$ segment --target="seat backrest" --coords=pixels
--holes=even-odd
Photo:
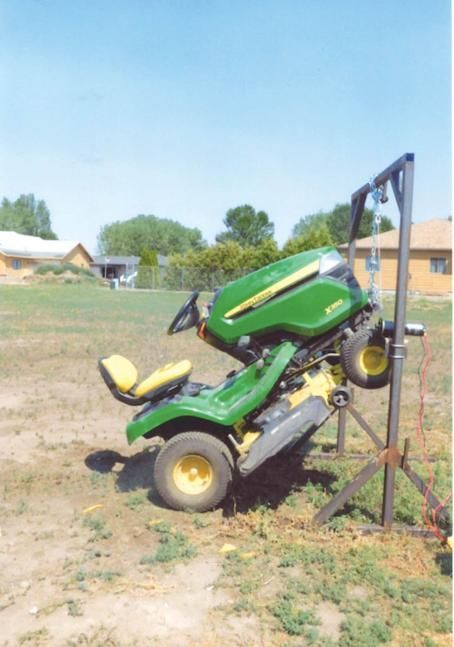
[[[115,387],[122,393],[129,393],[137,381],[137,369],[131,361],[120,355],[113,355],[109,357],[100,359],[99,362],[102,374],[109,388]]]

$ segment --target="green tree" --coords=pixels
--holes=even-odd
[[[243,246],[232,240],[217,243],[202,250],[190,250],[185,254],[173,255],[169,258],[170,263],[166,276],[166,284],[173,289],[189,289],[212,290],[242,276],[246,273],[278,260],[281,256],[276,242],[269,238],[264,240],[257,246]]]
[[[289,239],[283,248],[282,253],[283,257],[294,255],[301,252],[322,247],[329,246],[333,244],[332,238],[326,222],[319,225],[313,225],[312,228],[307,229],[300,235]]]
[[[337,246],[344,243],[348,242],[351,207],[349,203],[343,203],[335,206],[332,211],[326,212],[320,212],[302,217],[293,228],[292,233],[292,237],[298,237],[314,227],[320,227],[323,223],[327,226],[332,239],[332,243]],[[358,233],[358,238],[362,238],[369,237],[372,232],[372,224],[374,216],[373,209],[365,208],[361,221]],[[383,215],[381,219],[380,231],[385,232],[394,229],[392,222],[387,216]]]
[[[38,234],[36,234],[44,238],[51,239],[55,239],[57,238],[54,232],[52,231],[51,226],[50,212],[46,204],[43,200],[39,200],[36,204],[35,217],[36,217]]]
[[[166,273],[166,284],[172,289],[189,289],[212,290],[224,284],[241,276],[245,273],[245,268],[249,269],[250,255],[250,248],[245,248],[235,241],[229,240],[206,248],[202,250],[190,250],[185,254],[172,255],[169,260],[169,266]]]
[[[264,266],[272,263],[280,259],[281,255],[276,242],[273,238],[267,238],[258,245],[253,247],[249,247],[245,249],[246,258],[244,260],[248,269],[258,269]]]
[[[139,265],[146,267],[158,267],[158,256],[155,250],[147,249],[143,249],[140,254],[140,258]]]
[[[159,279],[158,258],[156,251],[147,249],[143,249],[140,255],[140,258],[137,276],[135,283],[136,288],[150,288],[154,289],[158,288],[160,283]]]
[[[221,243],[229,241],[235,241],[244,246],[254,246],[258,245],[268,238],[272,238],[274,233],[274,224],[270,221],[267,213],[263,211],[256,212],[252,206],[248,205],[242,205],[227,211],[226,215],[223,221],[227,231],[221,233],[216,236],[216,241]]]
[[[153,215],[140,215],[131,219],[106,225],[101,230],[98,236],[98,245],[100,253],[109,255],[133,255],[140,256],[143,249],[152,249],[161,254],[166,255],[185,252],[190,249],[201,249],[207,245],[202,237],[201,231],[197,228],[188,228],[173,220],[160,218]]]
[[[13,203],[6,198],[3,198],[0,208],[0,230],[13,231],[22,234],[37,236],[46,239],[57,239],[56,234],[52,231],[50,213],[44,200],[36,200],[34,194],[22,194]]]
[[[297,238],[305,234],[310,230],[315,227],[322,225],[326,225],[326,223],[329,213],[320,211],[319,212],[301,217],[300,219],[294,226],[291,233],[291,238]]]

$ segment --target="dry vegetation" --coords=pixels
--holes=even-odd
[[[0,438],[1,450],[0,623],[1,645],[160,645],[184,647],[195,642],[201,647],[229,645],[374,647],[381,644],[429,647],[451,644],[451,555],[438,542],[398,534],[362,536],[355,524],[380,520],[380,474],[349,503],[346,514],[337,516],[324,529],[311,528],[310,517],[360,466],[353,461],[294,460],[290,470],[286,458],[274,461],[238,485],[222,509],[201,515],[174,512],[164,508],[153,490],[152,467],[158,448],[156,443],[140,441],[129,448],[122,429],[134,410],[113,400],[97,372],[96,358],[116,351],[130,358],[145,372],[167,361],[187,356],[195,365],[194,379],[214,384],[232,368],[233,361],[196,339],[192,330],[169,339],[164,333],[184,295],[113,291],[75,285],[1,287],[0,336]],[[442,301],[410,301],[408,318],[427,322],[435,357],[429,373],[430,392],[426,406],[426,437],[430,455],[436,456],[437,493],[443,497],[450,487],[451,339],[450,304]],[[418,400],[417,367],[422,355],[418,340],[410,340],[406,366],[400,435],[412,437],[412,453],[417,454],[415,434]],[[397,522],[421,525],[421,497],[400,474],[395,508]],[[386,391],[356,393],[357,406],[382,437],[386,421]],[[347,451],[373,451],[367,439],[352,420],[347,437]],[[316,435],[316,449],[332,449],[336,435],[333,424]],[[237,550],[220,552],[227,543]],[[415,462],[416,469],[425,477],[424,468]]]

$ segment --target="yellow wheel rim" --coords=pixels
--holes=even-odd
[[[186,455],[177,462],[173,470],[173,479],[174,483],[179,490],[185,494],[194,495],[200,494],[206,491],[210,486],[213,480],[213,470],[211,464],[203,457],[199,455]]]
[[[379,375],[385,372],[388,366],[388,360],[386,356],[385,349],[379,346],[368,346],[363,349],[359,355],[359,362],[361,370],[368,375],[373,376]]]

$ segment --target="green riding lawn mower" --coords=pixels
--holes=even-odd
[[[346,380],[365,389],[376,389],[388,385],[390,374],[387,346],[393,330],[392,322],[371,323],[373,308],[366,291],[361,289],[349,266],[334,248],[326,247],[286,258],[236,280],[217,290],[202,314],[197,306],[198,292],[193,292],[177,313],[168,330],[169,336],[195,327],[200,339],[240,361],[243,366],[227,375],[221,384],[214,386],[189,381],[192,367],[188,360],[167,364],[139,383],[135,366],[123,356],[115,355],[99,359],[99,369],[113,396],[124,404],[142,407],[127,427],[127,439],[130,444],[138,438],[160,437],[165,441],[155,462],[154,479],[157,490],[167,505],[178,510],[204,511],[216,507],[224,498],[234,478],[246,477],[277,453],[298,450],[339,408],[349,404],[351,396]]]

